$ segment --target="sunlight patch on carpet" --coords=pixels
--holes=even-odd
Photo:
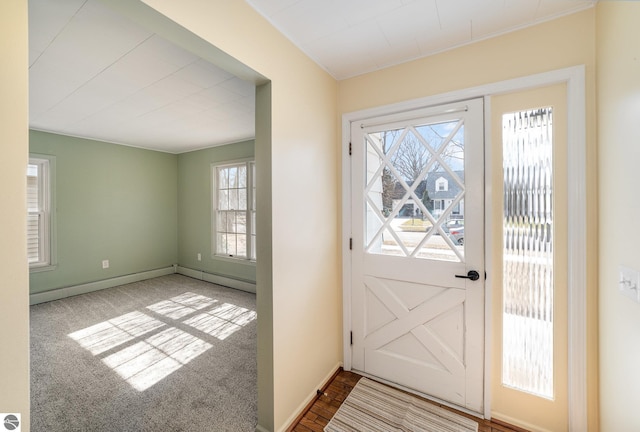
[[[257,318],[255,311],[228,303],[219,304],[218,300],[188,292],[153,304],[144,309],[174,321],[176,326],[185,325],[193,329],[193,334],[169,325],[140,311],[134,311],[71,333],[67,335],[94,355],[101,358],[102,362],[114,371],[138,391],[144,391],[176,371],[211,348],[212,344],[203,340],[212,335],[221,342]],[[207,311],[202,311],[211,305],[215,307]]]

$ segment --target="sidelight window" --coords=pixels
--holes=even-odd
[[[503,168],[504,184],[503,207],[503,339],[502,382],[506,386],[550,399],[554,397],[553,364],[554,298],[553,269],[553,214],[552,111],[550,107],[507,114],[503,115]]]

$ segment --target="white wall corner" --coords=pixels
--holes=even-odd
[[[329,372],[318,384],[292,414],[287,420],[284,425],[278,432],[283,432],[287,430],[293,423],[298,417],[317,396],[317,390],[322,389],[328,384],[332,378],[338,371],[343,366],[342,362],[338,362]]]

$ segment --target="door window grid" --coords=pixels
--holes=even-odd
[[[233,258],[255,260],[256,256],[255,249],[256,238],[255,229],[256,212],[255,199],[255,163],[250,161],[213,166],[214,184],[215,227],[214,244],[215,255]]]
[[[364,135],[367,177],[365,190],[366,214],[365,250],[369,253],[379,253],[412,257],[464,262],[464,246],[456,238],[452,238],[443,227],[453,211],[464,199],[465,192],[463,167],[464,161],[464,121],[460,119],[446,122],[411,126],[402,129],[371,132]],[[440,192],[436,179],[442,179],[445,174],[455,186],[452,199],[446,201],[433,199],[433,195]],[[410,222],[405,222],[398,218],[411,217]],[[452,188],[444,186],[445,192]]]
[[[552,147],[552,108],[545,108],[507,114],[503,115],[503,172],[504,178],[503,215],[503,339],[502,382],[505,386],[550,399],[554,397],[553,367],[554,293],[553,276]]]

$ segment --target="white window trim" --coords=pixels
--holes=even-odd
[[[39,235],[40,239],[39,250],[41,254],[40,260],[29,264],[29,271],[32,273],[48,271],[56,269],[57,265],[55,218],[55,168],[55,156],[49,155],[35,154],[33,153],[29,155],[29,165],[39,165],[38,187],[39,195],[42,201],[39,205],[40,208],[38,212],[43,216],[39,227]]]
[[[255,163],[255,158],[245,158],[235,160],[216,162],[212,163],[210,171],[212,188],[210,193],[212,211],[211,216],[211,258],[235,263],[255,266],[256,259],[251,256],[255,254],[251,242],[251,238],[255,233],[256,228],[253,224],[252,214],[257,210],[253,205],[254,201],[255,185],[254,171]],[[231,256],[217,253],[217,242],[218,192],[217,181],[218,183],[218,169],[233,166],[241,165],[246,163],[247,171],[247,207],[246,211],[247,223],[247,256]]]
[[[569,431],[587,431],[587,380],[586,271],[587,264],[586,251],[586,127],[585,65],[570,67],[426,97],[344,114],[342,118],[342,179],[350,179],[349,145],[351,122],[474,97],[485,97],[485,139],[487,143],[491,136],[490,118],[491,102],[490,96],[513,91],[518,91],[560,83],[567,83],[569,150],[568,175],[572,180],[569,185],[569,218],[572,222],[569,227],[568,321],[569,327],[569,387],[568,392],[569,414]],[[349,340],[351,317],[351,266],[349,251],[351,215],[347,210],[342,212],[343,313],[343,354],[345,370],[351,370],[351,354]],[[490,356],[492,343],[490,319],[485,325],[485,383],[491,382],[491,362]],[[342,189],[342,209],[350,209],[350,184],[343,180]],[[490,385],[485,385],[484,413],[486,418],[491,418],[491,398]],[[486,250],[491,251],[491,215],[486,215]],[[486,146],[485,159],[485,171],[491,172],[491,162],[490,146]],[[486,317],[492,316],[490,290],[486,290]],[[490,203],[493,198],[489,187],[485,194],[485,202]],[[486,254],[486,267],[491,268],[491,254]],[[487,275],[486,286],[492,286],[491,275]],[[485,181],[490,182],[490,177],[486,176]],[[486,212],[492,207],[488,203]]]

